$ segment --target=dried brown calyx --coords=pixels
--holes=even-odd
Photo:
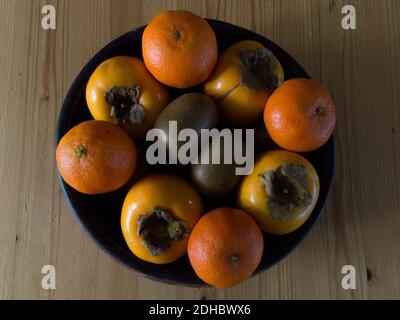
[[[259,175],[264,185],[265,191],[268,197],[267,204],[269,211],[274,218],[281,219],[289,219],[295,214],[297,210],[305,206],[310,205],[312,201],[312,197],[306,189],[307,181],[307,173],[303,165],[289,163],[282,165],[275,170],[269,170]]]
[[[242,62],[241,69],[241,84],[253,90],[266,89],[272,91],[280,84],[280,80],[277,75],[273,71],[278,63],[278,61],[271,51],[266,48],[258,48],[255,50],[241,50],[240,57]]]
[[[140,89],[139,86],[130,86],[126,87],[120,86],[115,86],[108,90],[105,94],[105,100],[111,107],[110,116],[120,125],[127,123],[134,125],[139,125],[143,123],[145,116],[145,110],[143,105],[139,104]]]
[[[178,241],[186,238],[189,234],[189,229],[187,225],[184,221],[174,219],[168,210],[156,207],[149,212],[143,215],[140,215],[138,221],[138,227],[137,232],[140,237],[143,244],[150,251],[153,256],[157,256],[167,251],[171,246],[172,241]]]

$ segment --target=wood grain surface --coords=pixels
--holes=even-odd
[[[400,0],[378,0],[267,0],[249,1],[195,0],[191,1],[73,0],[46,1],[28,0],[0,0],[0,237],[0,299],[7,299],[240,299],[400,299],[400,37]],[[161,284],[141,277],[119,265],[99,248],[80,227],[67,206],[57,181],[54,151],[54,135],[57,117],[65,94],[79,71],[92,56],[112,39],[133,28],[145,24],[162,9],[188,9],[202,16],[226,21],[251,29],[270,38],[294,56],[313,78],[322,82],[331,92],[337,104],[337,162],[335,184],[326,212],[303,243],[284,260],[266,272],[234,288],[225,290],[188,288]],[[55,5],[57,12],[56,30],[45,31],[41,27],[41,7],[46,4]],[[357,11],[357,30],[342,30],[342,6],[353,3]],[[56,269],[56,290],[42,290],[42,265],[53,264]],[[357,273],[355,290],[342,290],[342,265],[354,265]]]

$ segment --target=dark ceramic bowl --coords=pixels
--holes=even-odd
[[[173,263],[165,265],[158,265],[145,262],[135,257],[128,248],[124,240],[120,227],[120,214],[124,198],[134,180],[152,171],[176,171],[180,174],[187,175],[187,169],[164,167],[149,168],[142,159],[134,179],[124,187],[114,192],[102,195],[90,196],[79,193],[66,184],[59,175],[59,180],[67,202],[79,223],[104,250],[123,265],[145,276],[162,282],[195,286],[206,286],[203,282],[198,278],[191,267],[186,255]],[[113,56],[126,55],[141,57],[141,39],[144,27],[140,27],[123,35],[110,43],[93,57],[81,71],[68,92],[59,115],[56,136],[56,145],[67,131],[75,125],[91,118],[85,100],[85,90],[86,84],[91,74],[100,63]],[[327,144],[316,151],[303,155],[311,161],[317,171],[320,179],[320,195],[314,211],[304,225],[294,232],[284,236],[276,236],[264,234],[265,245],[266,249],[255,274],[264,271],[287,255],[301,242],[321,215],[331,189],[334,174],[335,154],[334,140],[332,136]],[[310,78],[299,64],[287,53],[275,44],[261,35],[234,25],[214,20],[208,20],[218,38],[218,47],[220,52],[234,43],[243,40],[257,40],[272,51],[281,63],[284,69],[286,79],[297,77]],[[206,210],[219,206],[235,206],[234,193],[218,200],[203,198]],[[171,90],[176,97],[185,91]],[[190,91],[200,91],[199,86]],[[140,143],[139,150],[146,147]]]

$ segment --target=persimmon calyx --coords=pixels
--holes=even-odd
[[[308,175],[303,165],[290,163],[279,166],[276,170],[269,170],[260,174],[259,176],[263,183],[268,200],[267,201],[267,207],[273,218],[282,219],[291,219],[298,209],[311,204],[312,200],[311,194],[306,189]]]
[[[139,216],[138,223],[137,233],[140,237],[143,245],[150,251],[153,256],[157,256],[167,251],[170,249],[172,241],[178,241],[186,238],[189,234],[189,229],[186,222],[174,219],[168,210],[156,207],[145,214]]]
[[[279,77],[275,74],[274,70],[278,63],[278,61],[271,51],[266,48],[258,48],[254,50],[240,50],[240,58],[242,62],[240,78],[241,80],[241,84],[253,90],[266,89],[270,91],[274,90],[280,83]]]
[[[108,90],[105,94],[105,100],[111,107],[110,116],[120,125],[127,123],[134,125],[138,125],[142,124],[145,118],[145,110],[143,106],[139,102],[140,90],[139,86],[130,86],[126,87],[120,86],[115,86]]]

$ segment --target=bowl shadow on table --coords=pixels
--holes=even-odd
[[[205,285],[195,274],[190,265],[187,255],[168,265],[158,265],[145,262],[135,257],[128,248],[122,235],[120,224],[120,214],[124,198],[132,184],[142,177],[152,172],[167,171],[189,177],[189,166],[148,165],[145,160],[146,142],[142,142],[138,144],[139,155],[138,168],[133,179],[122,188],[112,193],[92,196],[81,194],[70,187],[59,177],[62,188],[69,206],[80,224],[104,250],[119,262],[145,276],[162,282],[192,286],[201,286]],[[56,135],[56,144],[65,133],[73,126],[83,121],[92,119],[85,101],[85,86],[94,69],[104,60],[117,55],[125,55],[142,57],[140,45],[140,41],[144,26],[125,34],[113,41],[95,55],[83,69],[73,84],[66,97],[59,117]],[[320,196],[312,214],[303,226],[294,232],[284,236],[275,236],[264,233],[265,248],[262,260],[255,274],[265,270],[283,258],[297,246],[321,215],[332,185],[335,159],[334,140],[332,136],[327,144],[314,152],[303,154],[313,164],[317,171],[320,179]],[[308,74],[302,69],[300,65],[283,50],[267,39],[251,31],[229,24],[214,20],[208,21],[217,34],[219,50],[221,52],[232,44],[242,40],[252,39],[261,42],[274,53],[283,66],[285,73],[285,78],[302,77],[309,78]],[[234,189],[227,197],[211,199],[203,197],[205,211],[221,206],[236,206],[235,196],[238,189]],[[179,96],[189,90],[177,90],[170,87],[173,97]],[[259,142],[256,146],[257,153],[262,151],[269,146],[262,146]],[[199,86],[188,91],[200,91],[203,87]]]

